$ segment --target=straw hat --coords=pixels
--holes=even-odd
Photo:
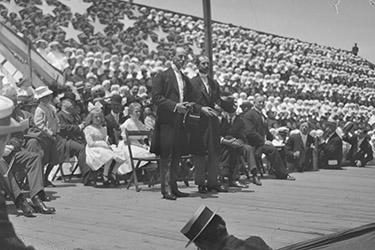
[[[3,96],[0,96],[0,135],[3,135],[12,133],[25,130],[29,127],[29,124],[27,119],[21,122],[18,122],[11,118],[12,113],[14,108],[14,104],[13,103],[10,99]]]
[[[46,86],[41,86],[37,88],[36,88],[34,92],[35,92],[34,97],[35,95],[35,98],[39,100],[40,99],[46,96],[53,94],[53,92]]]

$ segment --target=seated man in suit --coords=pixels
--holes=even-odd
[[[58,134],[65,139],[67,143],[73,143],[77,145],[81,145],[84,149],[85,142],[86,143],[82,129],[83,129],[85,125],[82,121],[80,116],[76,113],[75,108],[77,104],[75,94],[71,92],[66,92],[62,98],[60,99],[61,103],[61,109],[57,114],[60,124],[60,130]],[[78,150],[83,152],[77,156],[81,158],[77,160],[82,164],[79,164],[81,173],[83,178],[83,183],[88,184],[90,180],[89,179],[90,168],[86,163],[85,165],[86,157],[85,150]]]
[[[269,131],[265,116],[262,112],[264,105],[264,97],[259,96],[254,99],[254,107],[246,112],[243,117],[246,132],[245,132],[247,141],[249,144],[255,147],[255,156],[259,159],[263,153],[268,157],[272,168],[275,173],[276,178],[280,179],[291,180],[295,180],[295,177],[290,176],[284,163],[277,149],[272,145],[272,141],[273,137]]]
[[[330,117],[325,123],[325,129],[319,147],[319,168],[331,168],[340,169],[343,156],[343,145],[342,140],[336,132],[337,126],[337,122]]]
[[[343,138],[343,140],[348,142],[351,146],[347,158],[353,165],[353,166],[360,167],[365,167],[367,163],[373,159],[373,152],[369,139],[367,132],[368,132],[366,128],[358,128],[353,134],[349,133],[345,134]]]
[[[2,188],[0,185],[0,243],[1,249],[29,250],[33,250],[33,247],[26,247],[24,243],[18,238],[8,216],[4,195],[3,197],[2,192]],[[22,131],[26,128],[20,124],[10,117],[11,114],[14,107],[12,101],[5,97],[0,96],[0,156],[2,156],[6,145],[9,138],[9,134]],[[2,80],[0,76],[0,81]]]
[[[121,139],[121,132],[120,125],[125,121],[123,113],[122,101],[122,97],[116,94],[111,96],[110,101],[110,109],[111,109],[110,113],[105,116],[105,119],[107,128],[107,132],[109,139],[109,144],[111,144],[118,145],[118,144]]]
[[[42,155],[29,151],[24,148],[25,141],[24,137],[27,126],[24,131],[20,132],[12,133],[8,142],[4,149],[3,158],[0,165],[0,171],[3,175],[7,172],[9,163],[13,161],[14,169],[9,175],[9,179],[5,178],[5,182],[11,192],[10,194],[14,200],[17,207],[24,211],[24,216],[30,216],[32,213],[24,201],[21,192],[13,175],[14,171],[22,171],[27,173],[27,177],[30,189],[30,194],[31,200],[36,210],[42,213],[53,213],[55,208],[49,208],[44,205],[43,201],[49,201],[52,199],[46,195],[44,191],[43,180],[43,174]],[[4,96],[8,97],[13,103],[15,107],[11,115],[14,120],[27,125],[29,122],[30,115],[19,108],[17,104],[17,93],[15,88],[11,87],[7,87],[3,89]]]
[[[286,158],[288,162],[292,164],[297,171],[302,172],[306,169],[309,169],[312,165],[312,150],[311,145],[312,147],[314,141],[313,137],[309,133],[309,124],[306,122],[302,122],[298,130],[291,131],[290,135],[286,143],[285,148]]]

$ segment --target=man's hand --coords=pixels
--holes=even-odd
[[[177,103],[175,107],[176,112],[181,114],[185,114],[187,112],[187,108],[186,106],[187,102],[183,102],[181,103]]]
[[[362,166],[362,162],[360,160],[356,160],[355,163],[356,167],[361,167]]]
[[[294,158],[297,159],[300,157],[300,151],[297,151],[293,153]]]
[[[85,127],[85,123],[82,123],[78,125],[81,130]]]
[[[4,151],[3,156],[5,157],[11,154],[14,149],[14,146],[12,145],[6,145],[4,149]]]
[[[212,117],[217,116],[216,112],[211,108],[206,106],[205,106],[201,108],[202,113],[207,116]]]
[[[266,140],[265,143],[265,145],[273,145],[272,142],[273,141]]]

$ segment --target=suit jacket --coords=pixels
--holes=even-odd
[[[200,114],[199,126],[192,129],[191,134],[190,146],[192,154],[205,154],[210,147],[217,150],[219,149],[219,120],[215,117],[208,117],[204,115],[201,111],[201,107],[208,106],[214,108],[215,104],[221,105],[220,92],[219,87],[216,81],[209,79],[208,78],[209,92],[207,90],[202,80],[199,74],[190,80],[192,88],[191,97],[191,101],[194,102],[194,112]]]
[[[362,164],[360,165],[364,167],[367,163],[373,159],[373,151],[368,138],[364,138],[360,145],[358,145],[359,141],[359,139],[357,135],[349,136],[348,135],[343,137],[343,141],[344,140],[351,144],[351,147],[348,153],[347,159],[349,159],[353,164],[356,160],[360,160]]]
[[[297,133],[291,133],[285,145],[285,152],[288,159],[292,159],[294,158],[293,153],[297,151],[301,152],[300,153],[300,156],[297,163],[301,166],[304,165],[302,166],[308,165],[311,161],[312,160],[310,156],[311,149],[311,145],[315,142],[312,136],[308,134],[306,140],[306,144],[303,143],[302,137],[300,132]]]
[[[155,128],[150,151],[158,155],[183,154],[188,152],[188,144],[186,131],[182,125],[183,115],[179,114],[175,111],[176,104],[180,102],[180,96],[177,79],[174,71],[171,67],[165,71],[158,73],[152,80],[152,101],[155,106],[156,104],[156,115]],[[184,101],[191,101],[191,85],[189,80],[186,76],[182,74],[184,85],[183,91]]]
[[[244,240],[239,239],[231,235],[227,237],[226,238],[219,250],[272,250],[264,241],[262,238],[255,236],[249,237],[248,239]]]
[[[69,114],[63,111],[59,111],[58,114],[57,113],[60,123],[60,130],[59,135],[66,139],[71,139],[80,142],[84,141],[84,135],[82,131],[79,126],[82,122],[80,116],[78,115]]]
[[[339,135],[335,132],[328,140],[327,142],[320,145],[320,154],[319,159],[321,167],[338,168],[342,167],[341,166],[342,159],[343,153],[343,146],[342,139],[338,136]],[[332,162],[336,161],[337,165]]]
[[[121,124],[126,121],[125,120],[124,117],[122,113],[119,114],[119,122],[117,122],[115,118],[112,114],[113,113],[109,113],[109,114],[105,116],[106,125],[107,129],[107,133],[109,138],[109,143],[112,144],[118,145],[118,144],[121,139],[121,133],[120,124]]]
[[[258,147],[264,145],[266,136],[268,140],[272,140],[273,138],[272,134],[269,131],[266,117],[265,117],[256,110],[253,108],[249,110],[244,114],[243,119],[245,127],[245,133],[247,141],[248,144],[252,146]]]

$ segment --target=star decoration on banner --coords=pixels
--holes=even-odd
[[[158,43],[153,42],[150,36],[148,36],[147,41],[146,39],[145,43],[147,46],[150,53],[153,51],[158,52],[157,48],[158,44]]]
[[[85,14],[87,11],[87,9],[91,7],[93,3],[92,2],[88,3],[89,2],[83,2],[83,0],[59,0],[61,3],[70,8],[70,9],[73,14],[76,13],[80,14],[81,15]]]
[[[156,31],[153,31],[153,33],[155,33],[158,37],[159,42],[160,40],[161,39],[165,39],[166,42],[167,40],[168,35],[169,37],[169,33],[163,31],[162,28],[159,27]]]
[[[45,1],[47,0],[43,0],[41,6],[38,6],[38,8],[42,10],[43,15],[48,15],[55,16],[55,13],[52,11],[57,7],[53,5],[47,5],[49,4]]]
[[[123,19],[118,19],[120,20],[118,21],[124,25],[124,29],[127,30],[129,28],[133,27],[135,22],[136,22],[136,20],[132,20],[127,17],[127,15],[124,15]]]
[[[197,43],[195,43],[189,47],[191,48],[194,55],[200,55],[202,52],[202,50]]]
[[[20,11],[24,9],[24,8],[16,4],[15,0],[10,0],[9,4],[8,2],[0,2],[0,4],[4,5],[8,10],[8,14],[13,13],[17,14],[17,16],[21,19],[22,19],[21,15],[19,13]]]
[[[101,33],[104,35],[105,35],[105,32],[104,31],[107,26],[106,24],[102,24],[99,19],[100,18],[96,18],[95,21],[91,18],[91,21],[89,18],[90,23],[94,28],[94,34]]]
[[[76,42],[80,43],[80,41],[78,37],[79,34],[81,34],[81,32],[75,29],[72,24],[73,23],[69,22],[68,27],[60,26],[61,29],[66,33],[65,37],[65,41],[66,40],[74,39]]]

